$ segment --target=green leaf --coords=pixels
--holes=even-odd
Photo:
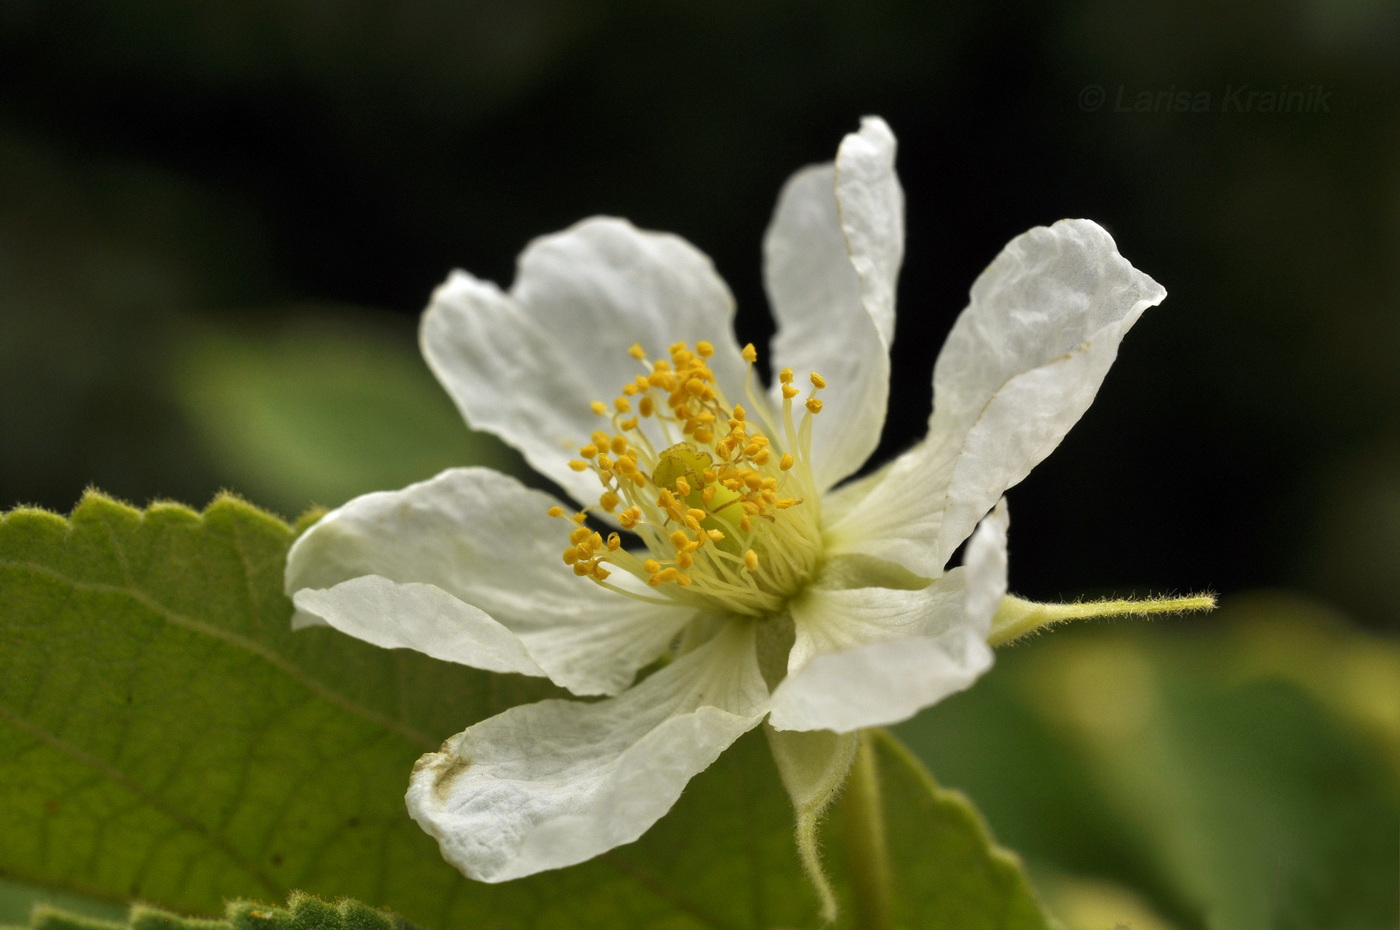
[[[0,926],[27,922],[30,914],[37,905],[84,916],[110,920],[119,919],[126,913],[126,907],[110,901],[99,900],[0,878]]]
[[[28,930],[418,930],[415,926],[396,915],[375,909],[354,900],[343,899],[331,904],[304,894],[292,893],[286,907],[273,907],[246,901],[228,902],[221,919],[190,918],[150,906],[136,905],[131,908],[126,920],[105,920],[46,906],[37,907],[24,927]],[[16,927],[1,930],[22,930]]]
[[[401,798],[418,755],[488,714],[557,692],[534,679],[486,674],[407,652],[377,649],[328,629],[289,631],[290,606],[281,592],[283,561],[294,532],[287,525],[231,497],[218,498],[202,515],[168,503],[140,512],[93,494],[67,519],[34,510],[13,511],[0,526],[0,818],[0,875],[110,900],[138,898],[184,913],[218,915],[226,898],[284,899],[293,888],[330,898],[350,895],[429,927],[757,928],[816,925],[817,902],[794,853],[792,810],[761,734],[749,734],[692,784],[675,809],[640,841],[577,867],[500,885],[471,883],[442,861],[435,845],[406,815]],[[960,797],[938,790],[906,753],[880,739],[878,773],[892,873],[889,892],[901,925],[1033,928],[1046,927],[1015,861],[993,847],[977,816]],[[840,926],[853,926],[852,884],[839,841],[851,818],[843,801],[823,834],[843,912]]]

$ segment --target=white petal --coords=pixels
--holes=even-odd
[[[888,125],[876,116],[862,119],[861,131],[846,137],[839,148],[836,163],[836,194],[840,207],[841,224],[847,242],[851,262],[859,278],[862,304],[875,320],[886,343],[892,341],[895,315],[895,286],[902,261],[904,244],[904,198],[894,167],[896,140]]]
[[[756,661],[752,624],[730,623],[716,637],[619,696],[590,704],[554,700],[516,708],[476,725],[446,742],[440,752],[424,756],[414,771],[407,797],[410,815],[438,840],[444,857],[468,875],[482,881],[499,882],[583,861],[636,839],[670,809],[691,777],[707,768],[724,749],[763,718],[768,696]]]
[[[796,628],[796,638],[788,659],[788,675],[797,674],[819,654],[839,652],[872,643],[915,636],[933,636],[961,623],[963,602],[966,596],[965,569],[953,569],[923,589],[912,590],[872,587],[832,590],[811,586],[789,604]]]
[[[985,520],[969,544],[966,567],[948,573],[921,592],[868,589],[829,591],[793,610],[799,637],[792,654],[806,653],[790,664],[796,669],[774,690],[769,724],[780,730],[828,729],[841,732],[896,723],[970,685],[992,665],[993,656],[985,641],[995,610],[1006,590],[1006,511],[1003,505]]]
[[[616,693],[630,683],[636,671],[665,649],[692,611],[640,603],[575,576],[560,559],[571,523],[546,515],[555,499],[487,468],[453,469],[402,490],[363,495],[326,516],[296,541],[288,557],[286,586],[298,609],[297,626],[321,622],[382,646],[412,648],[446,660],[493,670],[547,676],[578,694]]]
[[[1064,220],[1049,228],[1039,227],[1013,240],[973,285],[970,304],[957,321],[939,357],[934,376],[934,409],[927,439],[888,467],[859,504],[848,501],[844,516],[827,531],[832,552],[861,552],[899,562],[918,574],[933,577],[997,499],[1051,452],[1091,403],[1117,353],[1120,340],[1145,309],[1160,302],[1166,291],[1120,256],[1109,233],[1088,220]]]
[[[327,589],[301,589],[292,594],[297,611],[294,628],[323,624],[382,648],[409,648],[439,659],[497,672],[513,672],[542,678],[545,674],[518,636],[484,612],[429,584],[401,584],[380,576],[368,575],[353,578]]]
[[[884,421],[888,396],[889,350],[894,324],[894,290],[903,251],[903,195],[894,169],[895,139],[886,125],[878,118],[866,118],[859,133],[846,136],[834,164],[810,167],[795,174],[784,187],[764,242],[765,285],[779,328],[773,343],[773,368],[794,367],[804,390],[807,372],[817,370],[830,385],[821,395],[826,406],[813,423],[812,462],[819,490],[824,490],[858,469],[875,449]],[[774,385],[774,403],[781,406],[781,396]]]
[[[508,296],[493,285],[456,271],[436,292],[420,326],[420,342],[430,366],[472,427],[493,432],[521,451],[533,467],[565,488],[582,503],[593,504],[602,490],[593,474],[574,472],[566,465],[594,429],[608,425],[590,410],[591,401],[610,402],[641,369],[626,351],[636,342],[654,357],[664,357],[671,343],[707,340],[717,348],[709,363],[730,398],[742,397],[745,369],[732,333],[733,298],[705,255],[677,236],[641,231],[622,220],[594,217],[563,232],[534,240],[520,257],[516,280]]]

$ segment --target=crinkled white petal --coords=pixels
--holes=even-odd
[[[774,370],[792,366],[804,391],[808,371],[817,370],[830,385],[821,394],[825,407],[813,424],[811,462],[819,491],[858,470],[878,444],[888,399],[889,349],[894,327],[894,290],[903,251],[903,195],[894,169],[895,137],[881,119],[866,118],[860,131],[845,137],[835,163],[811,167],[798,172],[785,184],[764,242],[765,285],[779,327],[772,346]],[[774,403],[782,404],[778,386],[774,385]]]
[[[636,839],[672,807],[689,780],[704,769],[739,736],[759,723],[767,707],[767,691],[757,664],[752,623],[732,622],[709,641],[617,697],[593,703],[553,700],[515,708],[478,724],[447,741],[440,752],[423,756],[413,774],[406,800],[412,817],[438,840],[444,857],[472,878],[498,882],[577,863]]]
[[[693,611],[638,602],[574,576],[560,559],[572,524],[546,515],[555,499],[490,469],[461,467],[398,491],[364,495],[330,513],[299,538],[288,555],[286,587],[298,610],[294,626],[324,623],[381,646],[412,648],[438,658],[491,670],[545,676],[578,694],[614,694],[629,685],[637,670],[663,652]],[[617,582],[631,581],[630,576],[615,573]]]
[[[677,236],[638,230],[622,219],[594,218],[531,243],[519,259],[516,280],[508,294],[459,270],[437,289],[420,326],[420,342],[430,366],[472,427],[494,433],[521,451],[533,467],[569,491],[580,503],[594,504],[601,490],[593,474],[572,471],[567,464],[601,421],[589,408],[592,401],[610,402],[641,369],[626,350],[637,342],[653,357],[664,357],[671,343],[710,341],[718,350],[708,362],[730,399],[742,398],[745,370],[732,330],[734,299],[706,256]]]
[[[792,609],[798,638],[789,662],[793,670],[773,692],[770,725],[779,730],[827,729],[841,732],[896,723],[970,685],[991,666],[993,657],[986,639],[998,603],[1007,590],[1006,511],[1003,505],[984,521],[969,544],[965,567],[949,572],[922,591],[863,589],[828,591],[798,600]]]
[[[827,529],[832,552],[860,552],[896,561],[920,575],[933,577],[1005,490],[1023,479],[1058,443],[1089,406],[1112,363],[1122,337],[1146,308],[1162,301],[1165,289],[1123,259],[1108,233],[1088,220],[1064,220],[1051,227],[1039,227],[1013,240],[973,285],[970,304],[958,319],[938,359],[934,380],[934,407],[927,439],[886,468],[858,503],[847,499],[843,517]]]

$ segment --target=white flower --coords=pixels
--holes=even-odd
[[[445,857],[470,876],[493,883],[582,861],[637,838],[671,807],[688,781],[764,718],[786,782],[797,800],[845,774],[852,738],[794,736],[792,731],[852,731],[899,721],[967,686],[990,666],[989,625],[1006,588],[1004,492],[1052,450],[1091,402],[1128,327],[1166,292],[1119,255],[1109,234],[1089,220],[1064,221],[1016,237],[978,280],[937,361],[928,438],[875,473],[837,487],[867,460],[879,440],[887,402],[895,284],[903,249],[903,196],[893,168],[895,138],[879,118],[842,140],[835,163],[800,170],[783,189],[764,243],[765,280],[778,325],[772,368],[790,369],[765,392],[732,332],[733,300],[706,257],[679,237],[641,231],[618,219],[594,218],[527,246],[510,292],[457,271],[436,292],[420,329],[425,357],[472,427],[497,433],[605,525],[631,528],[630,542],[589,527],[550,496],[488,469],[457,468],[400,491],[364,495],[327,515],[292,547],[286,575],[298,626],[323,623],[383,647],[404,647],[487,670],[546,677],[576,694],[609,696],[593,703],[553,700],[516,708],[471,726],[419,761],[406,798],[413,817],[439,841]],[[946,570],[948,558],[971,535],[964,566]],[[635,685],[637,671],[666,655],[670,661]]]

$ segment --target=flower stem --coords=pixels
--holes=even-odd
[[[854,926],[860,930],[888,930],[892,927],[891,898],[891,876],[877,758],[870,731],[861,731],[857,753],[847,786],[845,828],[846,850],[852,885]]]

